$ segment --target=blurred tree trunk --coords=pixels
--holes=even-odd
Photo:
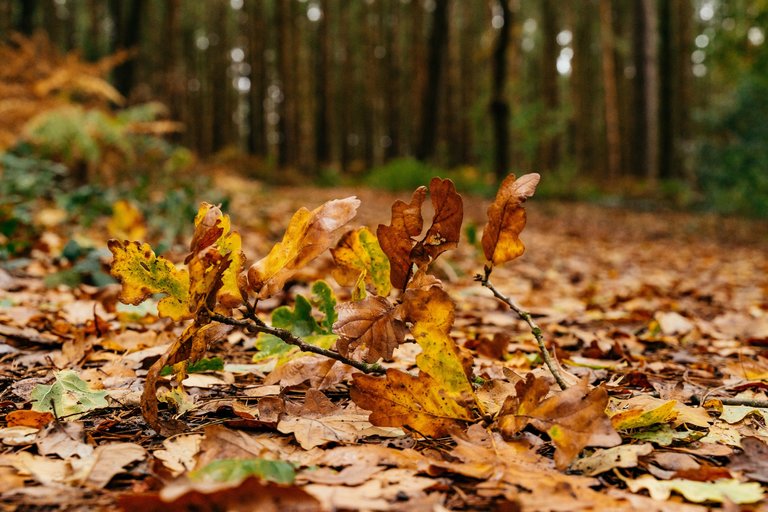
[[[400,75],[399,62],[400,51],[398,26],[399,20],[399,3],[391,3],[381,2],[381,16],[384,29],[383,33],[384,39],[383,44],[386,49],[384,78],[385,94],[385,119],[386,125],[384,131],[385,135],[388,139],[388,143],[384,149],[384,157],[385,161],[393,158],[399,155],[401,114],[399,92],[399,79]]]
[[[19,13],[16,25],[16,30],[21,33],[27,36],[31,36],[34,30],[34,17],[37,6],[37,0],[18,0],[19,8]]]
[[[114,26],[113,32],[114,36],[112,47],[112,53],[121,50],[130,50],[136,53],[131,58],[114,69],[114,84],[117,90],[128,99],[135,84],[136,63],[138,58],[138,48],[141,40],[143,27],[142,18],[145,7],[145,0],[110,0],[109,6]]]
[[[447,45],[448,31],[448,0],[436,0],[432,16],[432,23],[429,34],[428,45],[427,79],[422,94],[422,111],[419,142],[414,155],[421,160],[427,160],[434,155],[436,144],[438,113],[444,58]]]
[[[423,92],[426,87],[426,51],[424,37],[424,12],[423,3],[419,1],[411,1],[411,25],[410,52],[411,58],[407,60],[409,64],[408,74],[413,77],[410,99],[410,119],[406,151],[409,155],[415,153],[418,142],[419,130],[423,123],[422,119],[423,113]]]
[[[213,11],[213,35],[217,36],[212,42],[211,49],[208,54],[210,59],[208,67],[209,76],[208,80],[211,85],[211,99],[213,110],[212,123],[210,127],[212,138],[212,149],[215,153],[238,139],[234,134],[234,129],[232,101],[233,89],[228,71],[230,60],[230,44],[227,23],[229,2],[225,0],[218,0],[211,2]]]
[[[285,167],[295,162],[292,148],[294,141],[290,138],[294,128],[289,125],[292,119],[289,112],[289,105],[296,99],[290,96],[290,82],[293,78],[290,73],[291,69],[290,54],[292,50],[290,42],[290,33],[291,29],[289,5],[287,1],[276,1],[275,6],[275,24],[277,31],[277,37],[276,44],[277,48],[278,76],[281,98],[277,103],[278,120],[277,124],[278,142],[278,167]]]
[[[335,56],[337,61],[336,96],[336,112],[338,132],[338,142],[339,162],[342,172],[346,172],[349,168],[349,164],[351,159],[349,139],[351,123],[351,104],[354,93],[354,71],[351,65],[352,61],[350,53],[350,30],[349,9],[337,4],[338,25],[339,29]]]
[[[473,63],[474,49],[478,39],[476,31],[477,19],[482,17],[476,13],[481,11],[461,2],[456,5],[460,10],[463,22],[459,43],[459,71],[461,79],[460,99],[460,106],[459,110],[461,115],[459,122],[460,152],[460,161],[466,164],[474,164],[474,150],[473,146],[474,140],[471,123],[471,115],[473,103],[477,96],[475,71]]]
[[[634,98],[633,119],[635,124],[633,142],[633,170],[636,176],[655,181],[658,177],[659,149],[658,112],[659,107],[658,72],[658,33],[656,0],[635,0],[634,11],[634,65],[636,72]]]
[[[574,106],[573,117],[574,148],[577,168],[593,176],[599,175],[600,165],[596,157],[603,142],[597,139],[595,125],[597,106],[594,79],[599,74],[595,68],[596,62],[591,50],[591,45],[594,35],[593,24],[594,4],[591,0],[574,9],[574,31],[573,42],[574,56],[572,60],[571,91],[572,102]]]
[[[555,125],[558,121],[557,117],[559,110],[558,77],[557,67],[558,49],[556,40],[558,32],[557,7],[555,0],[541,0],[541,14],[543,46],[541,56],[541,95],[545,111],[544,120],[549,125]],[[556,169],[559,163],[559,146],[558,135],[549,133],[545,127],[540,136],[539,152],[537,166],[547,170]]]
[[[509,125],[510,109],[506,99],[505,90],[507,78],[507,53],[509,46],[511,29],[513,22],[509,0],[497,0],[502,18],[502,22],[499,28],[492,56],[492,73],[490,111],[493,125],[494,147],[494,162],[493,167],[496,178],[500,181],[510,172],[509,155],[510,138],[509,133]]]
[[[248,42],[248,60],[251,70],[251,87],[248,94],[249,114],[249,123],[248,152],[263,158],[267,156],[267,150],[268,146],[264,104],[267,96],[267,69],[265,61],[266,42],[269,34],[268,25],[265,21],[265,12],[262,0],[250,0],[247,4],[247,10],[249,23],[248,28],[249,33]]]
[[[317,38],[315,50],[315,122],[314,130],[315,134],[315,158],[317,166],[327,166],[330,162],[330,127],[328,103],[328,55],[329,51],[328,30],[328,23],[329,9],[328,0],[321,0],[320,6],[322,14],[317,23]]]
[[[599,4],[601,35],[601,54],[605,107],[606,140],[607,144],[608,170],[608,180],[613,181],[619,176],[621,169],[621,146],[618,91],[616,79],[615,63],[612,6],[611,0],[600,0]]]
[[[691,105],[694,94],[691,60],[694,39],[693,28],[694,9],[691,0],[675,0],[675,15],[678,28],[675,32],[676,40],[675,65],[677,85],[676,90],[677,95],[674,101],[676,117],[675,122],[677,129],[674,156],[675,154],[675,166],[678,170],[677,175],[684,180],[691,186],[695,185],[696,178],[688,157],[691,133]]]

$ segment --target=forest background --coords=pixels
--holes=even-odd
[[[768,215],[768,43],[768,3],[764,0],[583,0],[576,2],[535,1],[375,0],[214,0],[203,2],[144,0],[3,0],[0,4],[0,38],[7,41],[12,33],[44,33],[51,43],[47,51],[76,52],[87,62],[118,54],[108,78],[126,101],[110,101],[111,109],[158,101],[167,109],[151,114],[181,123],[172,130],[171,142],[267,181],[289,183],[309,178],[331,186],[365,178],[372,185],[409,190],[441,172],[477,191],[493,188],[494,177],[535,169],[544,176],[540,193],[579,199],[633,199],[643,205],[649,198],[673,205],[760,216]],[[61,136],[62,127],[48,131],[48,137]],[[17,139],[3,145],[12,152]],[[116,169],[118,177],[133,171]]]

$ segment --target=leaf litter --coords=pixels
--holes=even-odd
[[[691,510],[734,505],[764,507],[768,398],[766,242],[751,223],[667,213],[640,213],[582,205],[530,202],[538,178],[523,177],[506,182],[489,211],[492,222],[474,246],[460,226],[484,224],[487,201],[459,197],[449,181],[435,180],[392,208],[392,219],[381,218],[393,200],[368,191],[295,214],[281,243],[279,229],[254,233],[258,218],[289,219],[310,195],[294,190],[270,191],[269,209],[254,210],[252,198],[230,213],[244,229],[232,235],[229,217],[211,205],[201,207],[185,268],[180,256],[166,260],[141,244],[114,242],[115,254],[144,260],[149,274],[136,275],[136,288],[44,288],[40,277],[56,269],[55,255],[38,254],[35,261],[10,269],[1,296],[0,478],[3,507],[45,506],[72,509],[210,510],[214,507],[311,510],[356,509],[383,510]],[[200,322],[200,310],[232,314],[243,294],[258,297],[252,313],[263,322],[274,324],[273,312],[285,305],[285,330],[308,337],[387,373],[366,375],[319,354],[284,351],[254,361],[256,333]],[[529,311],[558,367],[574,378],[565,392],[557,388],[528,325],[472,279],[484,263],[493,268],[493,283]],[[159,405],[156,425],[176,424],[179,433],[163,439],[142,418],[148,368],[163,362],[150,383],[159,396],[172,390],[191,406],[186,412]],[[122,214],[109,229],[128,237],[143,233],[140,216]],[[160,300],[159,315],[150,308],[127,315],[116,299],[121,290],[128,302]],[[225,364],[189,374],[192,361],[216,355]],[[317,190],[317,201],[350,195],[348,191]],[[248,267],[241,252],[267,256]],[[250,269],[246,280],[228,268]],[[217,377],[185,381],[188,374]],[[167,285],[156,289],[159,275]]]

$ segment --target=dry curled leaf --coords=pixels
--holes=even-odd
[[[529,173],[517,179],[511,173],[502,183],[494,201],[487,210],[488,222],[483,231],[481,242],[486,259],[494,265],[499,265],[512,260],[523,254],[525,248],[519,236],[526,224],[526,213],[522,205],[526,199],[532,196],[540,180],[540,175],[536,173]]]
[[[391,209],[391,220],[390,225],[378,225],[377,236],[382,249],[389,259],[391,267],[390,279],[392,286],[398,289],[403,289],[409,279],[412,264],[410,254],[415,242],[415,237],[422,233],[423,221],[421,210],[422,205],[426,196],[427,188],[422,186],[414,190],[410,203],[406,203],[400,200],[395,201]]]
[[[379,296],[387,296],[391,290],[390,277],[390,262],[382,250],[376,237],[366,226],[348,232],[340,239],[335,248],[330,250],[337,267],[333,272],[333,276],[340,285],[347,286],[355,285],[360,280],[373,287]]]
[[[402,343],[405,337],[406,327],[400,316],[400,310],[384,298],[376,296],[370,296],[360,301],[343,303],[337,306],[338,320],[333,326],[334,332],[340,336],[336,345],[338,350],[342,355],[356,357],[360,354],[361,359],[372,364],[381,358],[387,360],[391,359],[394,349]]]
[[[527,425],[531,425],[537,429],[548,434],[556,448],[555,457],[556,466],[560,469],[565,469],[581,451],[585,446],[612,447],[621,443],[621,439],[611,424],[610,418],[604,413],[609,398],[603,385],[588,391],[586,383],[581,382],[546,399],[542,380],[529,373],[527,379],[516,384],[517,396],[508,398],[499,415],[499,424],[501,432],[507,437],[514,436]]]

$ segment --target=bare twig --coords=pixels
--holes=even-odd
[[[546,347],[541,328],[537,324],[532,318],[530,313],[522,309],[518,306],[508,297],[500,293],[489,280],[490,275],[490,271],[487,267],[484,275],[477,274],[475,278],[481,285],[489,289],[497,299],[503,302],[523,320],[527,323],[537,343],[544,362],[560,388],[564,391],[568,386],[558,370],[557,365]]]
[[[716,400],[720,402],[724,405],[735,406],[744,406],[758,408],[768,408],[768,400],[760,399],[737,398],[731,397],[705,396],[701,397],[696,397],[700,405],[704,405],[705,401]]]
[[[270,334],[279,338],[286,343],[298,347],[300,350],[313,353],[334,359],[368,374],[372,373],[377,374],[385,373],[385,369],[379,364],[368,364],[363,362],[355,361],[344,356],[337,352],[312,345],[308,343],[286,330],[270,326],[266,324],[255,316],[242,319],[238,319],[226,316],[216,313],[211,313],[210,319],[217,322],[242,328],[249,333],[263,333]]]

